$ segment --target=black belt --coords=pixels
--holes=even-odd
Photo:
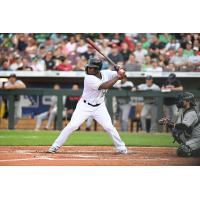
[[[101,104],[96,104],[94,105],[89,103],[85,100],[83,100],[84,102],[85,103],[93,107],[96,107],[100,105]]]

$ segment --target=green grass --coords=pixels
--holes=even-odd
[[[57,131],[39,131],[39,132],[20,130],[0,130],[0,146],[4,146],[8,145],[13,146],[44,146],[51,145],[60,133]],[[176,144],[173,144],[170,134],[137,134],[129,133],[127,134],[120,134],[123,140],[127,146],[162,146],[167,147],[176,146]],[[74,132],[69,138],[65,145],[69,145],[96,146],[100,146],[113,145],[112,141],[109,136],[109,135],[103,132],[85,132],[79,131],[81,132]]]

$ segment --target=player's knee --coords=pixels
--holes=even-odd
[[[112,131],[112,130],[116,128],[112,125],[107,125],[103,127],[105,128],[104,129],[108,132]]]
[[[183,144],[179,146],[177,150],[177,156],[182,157],[190,157],[192,153],[191,152],[191,148],[187,145]]]
[[[75,124],[69,123],[67,127],[72,131],[74,131],[78,129],[79,128],[79,124]]]

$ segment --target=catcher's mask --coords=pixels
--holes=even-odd
[[[90,58],[87,65],[85,67],[86,72],[88,75],[88,68],[96,68],[97,71],[100,71],[102,67],[102,60],[98,59],[100,58],[96,58],[92,57],[94,58]]]
[[[190,102],[190,106],[192,107],[196,106],[196,104],[195,99],[193,94],[189,92],[184,92],[183,94],[179,95],[177,101],[176,106],[179,108],[183,108],[183,101],[185,100],[189,102]]]

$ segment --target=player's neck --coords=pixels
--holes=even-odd
[[[102,79],[102,74],[101,76],[100,70],[98,73],[93,76],[95,76],[100,79]]]

